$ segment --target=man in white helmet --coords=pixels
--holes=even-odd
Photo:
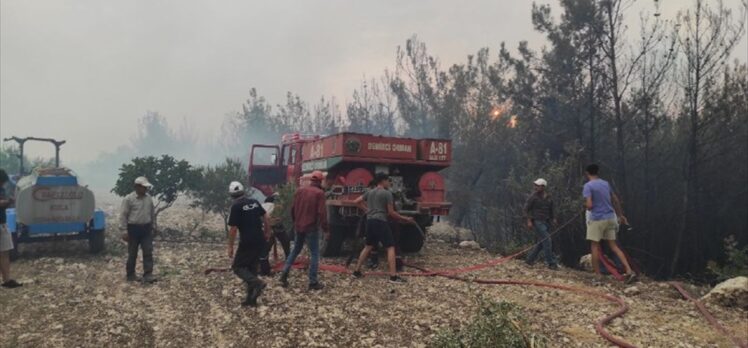
[[[230,227],[228,243],[228,256],[233,259],[232,271],[247,284],[247,296],[241,306],[256,306],[258,298],[267,285],[258,278],[258,266],[269,236],[269,224],[265,210],[258,201],[246,196],[244,188],[241,183],[234,181],[229,186],[229,193],[234,201],[231,207],[228,223]],[[239,245],[234,256],[234,243],[238,229],[240,237]]]

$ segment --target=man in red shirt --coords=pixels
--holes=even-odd
[[[314,171],[311,175],[311,185],[299,188],[295,193],[291,213],[294,225],[295,235],[294,247],[287,259],[280,280],[283,287],[288,287],[288,273],[295,260],[301,251],[306,240],[311,256],[309,268],[309,290],[321,290],[324,286],[318,281],[319,255],[319,230],[325,231],[325,237],[329,239],[329,231],[327,223],[325,196],[324,192],[321,187],[321,183],[324,175],[318,171]]]

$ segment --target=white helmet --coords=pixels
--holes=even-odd
[[[240,182],[234,181],[230,183],[229,188],[229,194],[232,195],[243,194],[244,192],[244,187]]]
[[[547,186],[547,181],[544,179],[542,178],[540,178],[534,181],[535,186],[536,185],[541,186]]]

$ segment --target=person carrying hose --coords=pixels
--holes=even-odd
[[[599,177],[599,165],[591,164],[586,167],[586,175],[589,181],[584,185],[583,194],[585,201],[585,209],[590,212],[587,228],[586,238],[591,244],[591,261],[594,272],[600,276],[600,258],[601,252],[600,241],[604,239],[610,248],[622,262],[626,272],[624,276],[627,283],[634,281],[637,276],[633,271],[625,255],[616,242],[616,236],[620,224],[628,225],[628,221],[624,215],[620,202],[617,196],[612,190],[608,182]]]
[[[525,261],[528,265],[533,265],[542,250],[549,269],[558,270],[558,265],[552,251],[552,243],[549,232],[551,224],[558,225],[554,215],[554,204],[550,194],[546,191],[547,181],[539,177],[534,183],[534,191],[528,199],[524,209],[527,220],[527,229],[536,231],[535,232],[538,243],[528,255]]]
[[[387,253],[388,265],[390,276],[389,281],[393,283],[406,283],[405,279],[398,276],[396,272],[396,264],[395,241],[388,222],[389,218],[411,224],[415,224],[415,220],[411,217],[406,217],[401,215],[394,210],[394,198],[391,192],[388,190],[390,186],[390,180],[388,175],[383,173],[378,173],[375,177],[376,188],[367,192],[355,200],[355,204],[366,213],[366,245],[360,255],[355,269],[353,273],[354,277],[359,278],[363,276],[361,272],[361,267],[364,262],[375,245],[381,242]]]
[[[235,274],[246,283],[247,291],[247,298],[240,304],[244,306],[257,306],[257,300],[267,285],[257,277],[260,258],[266,247],[266,240],[270,237],[268,220],[265,210],[257,200],[247,197],[243,185],[235,181],[229,185],[229,193],[234,201],[231,207],[228,223],[230,227],[228,242],[228,256],[233,259],[232,269]],[[240,236],[239,245],[234,256],[234,242],[238,231]]]

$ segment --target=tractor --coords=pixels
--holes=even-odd
[[[100,253],[105,247],[105,215],[103,211],[95,208],[94,194],[87,187],[79,185],[77,176],[72,170],[60,166],[60,147],[66,142],[47,138],[25,137],[27,138],[11,137],[3,141],[15,141],[19,146],[20,169],[18,175],[11,175],[11,184],[16,207],[7,209],[7,227],[12,236],[15,248],[11,252],[11,258],[16,259],[19,254],[19,244],[25,243],[64,240],[76,240],[87,239],[90,253]],[[50,142],[56,147],[55,166],[51,168],[37,168],[27,173],[24,169],[24,146],[29,141]]]
[[[417,252],[423,247],[425,237],[423,233],[435,217],[448,215],[452,203],[446,202],[445,180],[438,172],[450,166],[452,148],[450,139],[416,139],[345,132],[327,136],[294,134],[284,135],[279,145],[255,145],[251,147],[249,166],[249,185],[266,195],[272,194],[279,185],[290,183],[298,186],[308,185],[308,176],[314,171],[322,171],[325,175],[324,189],[327,195],[327,210],[331,236],[323,245],[322,255],[326,257],[339,256],[346,240],[356,237],[356,230],[364,213],[352,202],[366,191],[375,174],[387,173],[392,181],[391,190],[395,198],[395,208],[400,214],[413,217],[419,226],[395,223],[393,227],[399,234],[399,247],[404,252]]]

